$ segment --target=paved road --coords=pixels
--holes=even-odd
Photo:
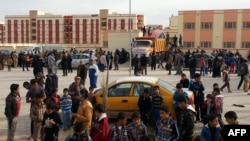
[[[233,93],[229,93],[223,92],[224,98],[224,111],[234,110],[238,113],[239,121],[242,124],[250,124],[249,112],[250,110],[250,101],[249,103],[250,96],[242,90],[237,90],[237,86],[240,78],[233,74],[231,77],[231,85]],[[21,68],[16,68],[9,72],[5,70],[0,72],[0,87],[1,91],[0,100],[0,113],[4,113],[5,102],[5,98],[9,92],[9,87],[11,83],[17,83],[21,85],[25,81],[29,81],[33,76],[32,71],[25,72],[21,71]],[[28,114],[29,114],[29,110],[30,104],[25,104],[25,96],[27,91],[23,88],[21,88],[22,105],[21,110],[20,117],[18,120],[18,124],[16,134],[17,141],[22,141],[26,140],[29,135],[30,126],[30,122]],[[180,76],[172,75],[169,76],[165,70],[160,70],[152,71],[148,70],[148,76],[158,77],[174,85],[180,80]],[[70,83],[72,83],[77,72],[74,69],[73,73],[69,73],[67,77],[62,77],[62,71],[60,70],[58,71],[59,81],[59,93],[62,93],[63,88],[68,87]],[[222,85],[222,78],[213,78],[209,75],[202,78],[202,80],[206,88],[205,94],[209,94],[212,90],[212,84],[216,82]],[[124,66],[118,71],[113,71],[115,70],[110,71],[110,76],[109,78],[110,82],[122,77],[129,76],[128,67]],[[4,114],[0,114],[0,141],[6,140],[7,128],[7,123]],[[60,141],[62,141],[70,132],[66,132],[60,131]],[[98,85],[100,86],[100,82],[106,74],[105,72],[100,74]],[[245,106],[244,108],[232,106],[234,104],[241,104]],[[196,124],[196,130],[198,133],[202,124]],[[88,84],[89,82],[88,78],[86,84]],[[185,73],[188,75],[188,72]]]

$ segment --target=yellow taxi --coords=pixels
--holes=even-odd
[[[143,94],[145,88],[149,89],[151,97],[154,93],[154,86],[158,85],[160,88],[160,93],[164,100],[164,102],[163,103],[169,107],[172,114],[175,115],[174,111],[173,102],[173,95],[176,89],[173,85],[160,79],[155,77],[136,76],[132,76],[130,77],[124,77],[110,83],[108,87],[107,104],[107,113],[110,118],[115,118],[120,111],[125,112],[129,118],[130,118],[133,112],[139,110],[137,105],[139,98],[139,96]],[[97,104],[103,104],[103,99],[102,95],[103,93],[101,89],[96,89],[95,94]],[[192,106],[194,98],[192,92],[187,90],[188,89],[184,89],[188,94],[190,98],[191,102]]]

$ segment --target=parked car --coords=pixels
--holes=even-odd
[[[82,62],[86,65],[87,69],[89,65],[89,61],[90,57],[89,59],[89,54],[83,53],[76,53],[78,54],[73,54],[72,57],[72,68],[77,68],[79,65],[81,60],[82,61],[84,61]],[[61,68],[61,60],[59,60],[56,62],[56,66],[59,68]],[[95,60],[97,59],[96,56],[92,56],[94,57],[91,59]]]
[[[195,58],[197,63],[196,66],[197,67],[199,67],[199,61],[202,56],[204,57],[206,63],[208,63],[208,60],[211,60],[213,63],[214,59],[214,56],[210,55],[211,54],[203,53],[204,54],[200,53],[194,53]],[[187,66],[186,66],[187,68],[189,67]],[[190,57],[191,59],[191,56]]]
[[[109,117],[114,118],[117,116],[118,112],[124,111],[130,118],[132,114],[135,111],[139,110],[138,107],[137,103],[138,103],[139,96],[143,94],[145,88],[148,88],[151,96],[154,94],[154,86],[158,85],[160,88],[160,93],[162,96],[164,100],[164,104],[170,107],[170,110],[173,115],[175,115],[175,111],[173,105],[173,95],[176,89],[176,88],[169,83],[155,77],[148,77],[140,76],[142,77],[135,76],[131,76],[133,77],[127,77],[121,78],[109,84],[108,88],[107,103],[107,112],[109,116]],[[96,102],[99,104],[103,104],[103,98],[102,96],[103,92],[101,88],[95,90],[95,94]],[[186,89],[184,90],[188,93],[191,100],[192,106],[194,100],[193,93],[191,92]]]

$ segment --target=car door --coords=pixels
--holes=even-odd
[[[154,87],[150,84],[145,83],[141,82],[135,82],[134,85],[133,89],[132,94],[129,99],[129,111],[134,112],[136,110],[138,110],[138,102],[140,95],[143,95],[144,91],[144,89],[148,89],[151,95],[152,94],[154,93]]]
[[[72,61],[72,68],[77,68],[79,64],[80,60],[79,59],[81,58],[80,54],[75,54],[74,56],[73,54]]]
[[[116,117],[117,113],[123,111],[125,112],[128,111],[129,97],[130,91],[131,93],[131,89],[132,83],[130,82],[126,82],[128,83],[120,83],[113,86],[109,88],[108,93],[107,103],[108,115],[109,113],[111,117]]]

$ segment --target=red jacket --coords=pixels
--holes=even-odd
[[[91,131],[91,135],[92,141],[108,141],[108,118],[106,114],[107,113],[102,113],[100,117],[94,120],[94,121],[92,125]]]

